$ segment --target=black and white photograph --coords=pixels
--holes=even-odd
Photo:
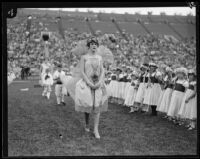
[[[3,146],[7,146],[7,157],[70,156],[143,156],[148,157],[161,156],[187,156],[199,157],[198,144],[197,99],[197,52],[198,31],[197,6],[196,2],[185,2],[185,6],[149,6],[145,5],[135,6],[134,5],[117,7],[110,5],[102,7],[88,5],[73,7],[63,5],[48,7],[48,5],[21,7],[4,4],[5,18],[3,28],[4,36],[3,69],[5,78],[3,86],[4,102],[3,109],[6,134],[3,138]]]

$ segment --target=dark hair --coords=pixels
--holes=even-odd
[[[93,37],[87,40],[87,47],[89,48],[91,43],[95,43],[98,47],[99,45],[97,38]]]

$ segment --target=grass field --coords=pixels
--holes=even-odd
[[[165,119],[162,119],[161,116],[153,117],[149,115],[139,114],[129,114],[129,108],[120,106],[119,105],[109,104],[109,111],[101,114],[100,127],[99,131],[101,136],[100,140],[95,139],[92,134],[84,131],[84,117],[83,113],[75,112],[73,100],[69,97],[65,97],[66,106],[57,106],[54,91],[52,92],[50,101],[41,96],[42,88],[34,88],[34,86],[38,81],[33,82],[24,82],[12,83],[8,88],[8,156],[62,156],[109,155],[182,155],[196,155],[197,139],[197,130],[189,131],[184,127],[175,125]],[[29,91],[20,91],[21,88],[29,88]],[[93,120],[91,120],[91,128],[93,128]]]

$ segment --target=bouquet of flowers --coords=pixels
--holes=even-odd
[[[95,84],[99,81],[99,77],[95,74],[93,74],[91,78],[92,78],[93,83]]]

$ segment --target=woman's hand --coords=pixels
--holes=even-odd
[[[92,89],[96,89],[95,85],[91,82],[86,82],[88,86]]]
[[[187,99],[186,98],[185,103],[188,103],[189,101],[189,99]]]
[[[93,86],[96,88],[97,89],[101,86],[101,82],[99,82]]]

